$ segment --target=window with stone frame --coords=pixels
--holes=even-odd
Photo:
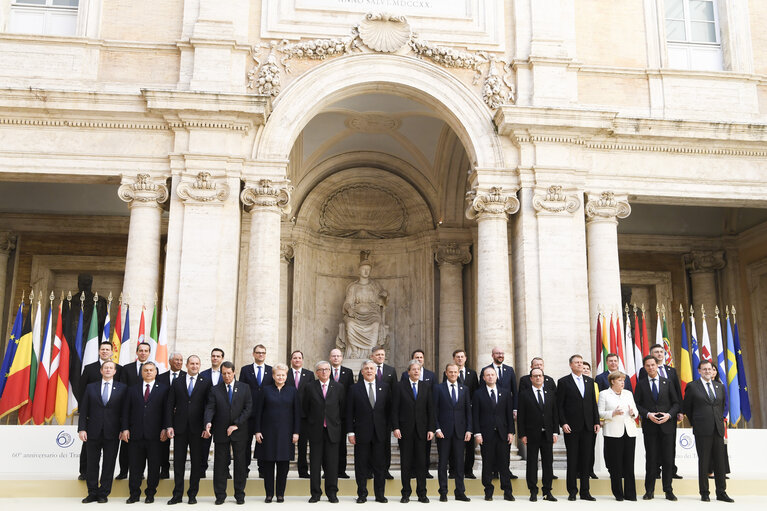
[[[15,33],[58,36],[76,36],[78,31],[78,16],[80,4],[80,0],[11,0],[8,32]]]
[[[722,49],[717,0],[664,0],[665,11],[664,16],[668,67],[678,69],[712,71],[723,70]]]

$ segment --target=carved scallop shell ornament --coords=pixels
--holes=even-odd
[[[406,235],[407,214],[405,206],[399,197],[387,189],[372,185],[362,184],[356,184],[347,186],[338,190],[331,195],[322,206],[320,214],[320,232],[329,235],[350,238],[392,238]]]
[[[391,53],[400,49],[410,40],[411,34],[410,26],[405,17],[401,16],[394,16],[386,14],[367,14],[358,27],[360,37],[365,45],[375,51]]]

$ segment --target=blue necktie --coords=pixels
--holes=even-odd
[[[260,387],[262,380],[262,370],[261,366],[258,366],[257,379],[258,384]]]
[[[190,377],[189,383],[188,386],[188,395],[191,396],[193,391],[194,385],[194,377]]]
[[[232,393],[231,384],[227,385],[227,390],[229,403],[231,404],[233,395]]]
[[[102,393],[102,401],[104,405],[106,405],[109,399],[109,393],[108,389],[109,383],[105,382],[104,385]]]
[[[451,384],[452,392],[451,392],[453,404],[457,404],[457,396],[456,391],[455,384]]]
[[[658,397],[658,389],[656,385],[655,379],[653,378],[651,383],[652,383],[651,387],[653,398],[657,403]]]
[[[414,381],[412,384],[413,388],[413,394],[415,399],[417,399],[418,392],[417,389],[417,385]]]

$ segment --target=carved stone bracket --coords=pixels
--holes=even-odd
[[[545,193],[541,191],[536,191],[533,198],[533,205],[536,211],[540,214],[553,213],[553,214],[566,213],[573,213],[579,209],[581,201],[576,194],[567,194],[560,185],[553,185],[548,187]]]
[[[716,251],[693,251],[690,253],[684,255],[684,260],[687,270],[692,273],[703,272],[711,272],[723,269],[726,265],[725,252],[721,250]]]
[[[471,220],[492,217],[507,219],[507,215],[516,213],[519,209],[520,203],[514,192],[510,194],[504,192],[503,187],[491,187],[488,192],[479,192],[475,189],[467,192],[467,198],[468,206],[466,210],[466,217]]]
[[[288,243],[280,243],[280,251],[281,261],[286,264],[290,262],[294,257],[294,248],[292,244]]]
[[[240,198],[244,205],[251,207],[251,210],[259,208],[276,208],[283,214],[287,215],[291,212],[292,208],[290,204],[291,195],[293,188],[287,180],[280,182],[274,182],[268,179],[262,179],[254,184],[247,184],[241,193]]]
[[[212,178],[210,172],[199,172],[194,181],[182,181],[177,188],[177,195],[184,201],[204,203],[223,203],[229,196],[229,186],[225,183],[218,179]]]
[[[435,254],[435,260],[439,266],[446,264],[464,265],[471,262],[471,255],[468,244],[460,244],[453,242],[438,245]]]
[[[11,232],[5,231],[0,231],[0,253],[8,254],[14,250],[16,246],[17,236]]]
[[[610,191],[605,191],[600,194],[598,198],[594,198],[589,194],[585,209],[589,221],[609,220],[616,221],[617,218],[625,218],[629,216],[631,209],[628,201],[624,198],[616,199],[614,192]]]
[[[138,173],[134,182],[127,182],[121,185],[118,190],[118,195],[121,200],[129,203],[131,207],[143,205],[146,206],[158,206],[169,198],[168,189],[164,181],[160,182],[153,181],[150,175],[146,173]]]

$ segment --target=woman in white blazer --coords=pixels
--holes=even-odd
[[[599,393],[598,408],[600,419],[604,421],[603,431],[604,437],[604,458],[610,474],[612,491],[617,501],[627,500],[636,501],[636,489],[634,469],[634,464],[637,429],[635,420],[639,413],[631,392],[624,389],[625,374],[619,371],[609,373],[608,380],[610,388]]]

